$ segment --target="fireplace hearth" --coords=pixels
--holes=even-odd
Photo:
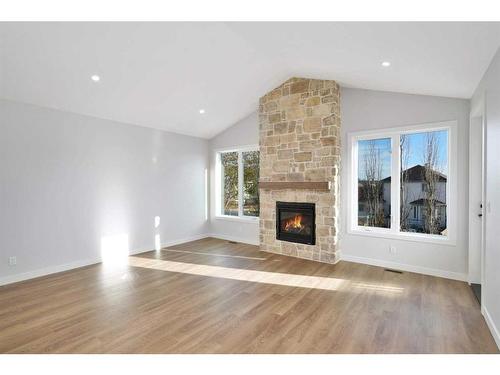
[[[276,239],[290,242],[307,244],[311,245],[315,245],[315,203],[283,202],[277,201],[276,204]]]

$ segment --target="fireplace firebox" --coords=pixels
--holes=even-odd
[[[315,245],[315,203],[281,202],[277,201],[276,204],[276,238],[279,240],[304,244]]]

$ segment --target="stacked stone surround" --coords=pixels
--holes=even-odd
[[[260,248],[264,251],[329,263],[335,263],[338,259],[337,240],[339,216],[338,207],[339,200],[338,193],[340,157],[340,104],[339,86],[335,81],[298,78],[292,78],[262,97],[259,104],[260,140],[260,182],[272,182],[327,181],[331,183],[330,191],[316,190],[282,189],[276,190],[260,189]],[[276,201],[316,203],[316,245],[307,245],[276,240]]]

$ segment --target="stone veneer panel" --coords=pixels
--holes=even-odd
[[[299,190],[286,189],[282,190],[260,189],[260,248],[264,251],[335,264],[338,259],[337,249],[339,188],[338,181],[340,158],[340,104],[339,86],[335,81],[298,78],[292,78],[262,97],[259,104],[260,140],[260,180],[269,182],[284,181],[330,181],[331,191]],[[307,245],[276,240],[276,201],[297,202],[308,202],[316,204],[316,245]]]

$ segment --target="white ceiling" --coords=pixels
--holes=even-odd
[[[500,44],[500,23],[335,23],[0,23],[0,97],[107,119],[202,137],[210,138],[255,110],[259,97],[291,76],[301,76],[336,80],[343,86],[441,96],[469,98]],[[95,84],[90,78],[94,74],[101,76],[101,81]],[[393,63],[388,69],[380,66],[385,59]],[[207,110],[203,116],[198,113],[201,108]]]

